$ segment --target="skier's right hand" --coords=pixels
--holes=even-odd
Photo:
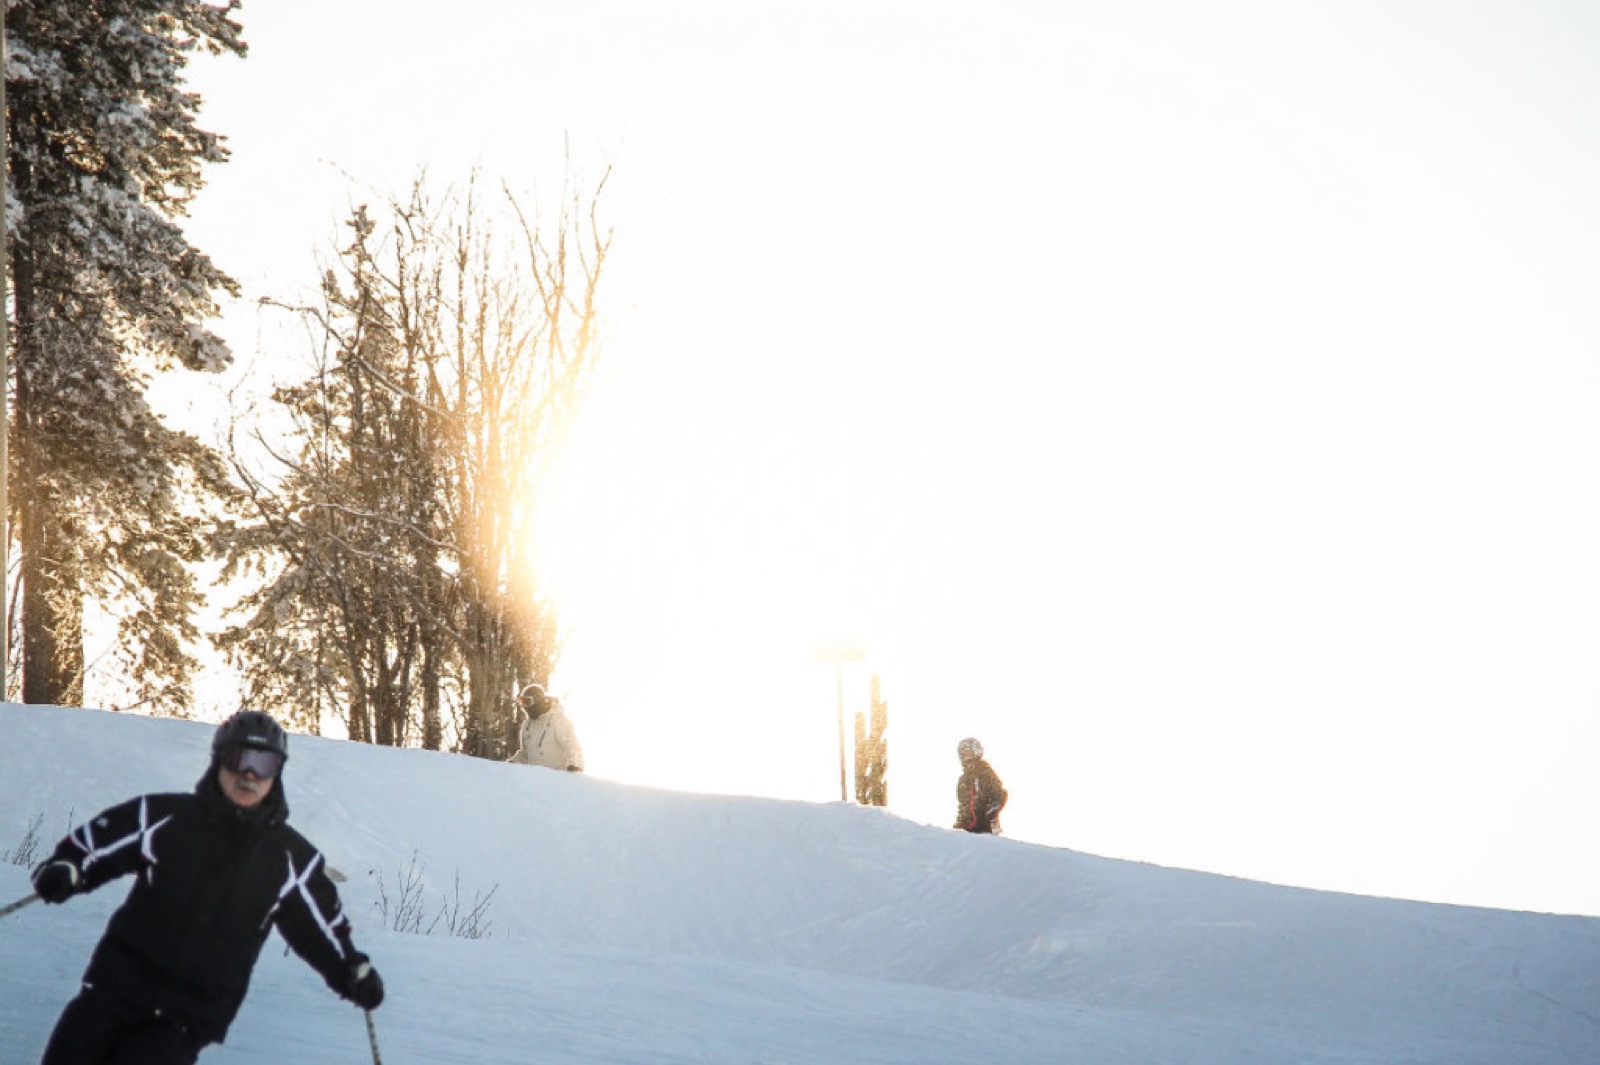
[[[42,864],[34,871],[32,879],[35,892],[42,901],[51,904],[61,903],[75,893],[81,880],[81,875],[77,866],[68,861],[58,859]]]
[[[384,1000],[384,987],[381,978],[366,956],[358,953],[349,958],[346,969],[343,994],[352,1002],[364,1010],[369,1011],[376,1009]]]

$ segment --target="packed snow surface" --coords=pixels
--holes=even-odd
[[[912,824],[875,808],[653,791],[584,775],[295,736],[285,777],[292,822],[349,878],[341,888],[358,942],[385,976],[390,998],[373,1016],[384,1063],[485,1063],[826,1065],[958,1063],[1424,1065],[1593,1065],[1600,1060],[1600,920],[1376,899],[1296,889],[1140,864]],[[212,725],[88,711],[0,704],[0,856],[15,856],[36,817],[47,850],[71,823],[138,792],[189,789],[204,770]],[[0,920],[0,1063],[34,1063],[126,881],[60,906],[32,905]],[[227,1043],[202,1055],[207,1063],[356,1063],[372,1060],[362,1016],[273,938]],[[402,904],[420,892],[424,927],[443,915],[431,935],[393,929]],[[0,904],[30,892],[26,868],[0,861]],[[476,938],[449,933],[487,896]]]

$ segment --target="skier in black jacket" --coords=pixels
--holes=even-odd
[[[213,737],[211,763],[192,794],[148,794],[109,808],[73,830],[32,874],[35,891],[45,903],[58,903],[124,875],[136,876],[127,898],[111,918],[85,972],[81,992],[66,1006],[48,1042],[41,1065],[192,1065],[205,1045],[222,1042],[245,996],[254,964],[272,926],[341,995],[367,1011],[383,1002],[383,983],[367,958],[353,947],[348,924],[320,853],[287,823],[288,809],[280,774],[288,755],[286,733],[268,714],[242,710],[220,725]]]
[[[1000,834],[999,815],[1006,803],[1008,796],[996,772],[983,758],[983,747],[977,739],[969,737],[958,743],[958,756],[962,765],[962,773],[957,783],[958,813],[953,827],[974,833]]]

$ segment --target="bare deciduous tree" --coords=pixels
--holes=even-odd
[[[557,651],[555,620],[540,594],[535,555],[538,491],[563,429],[573,419],[596,357],[597,291],[611,236],[595,220],[603,179],[585,204],[576,194],[565,197],[553,230],[544,233],[507,189],[494,197],[502,212],[485,207],[477,178],[436,204],[419,178],[406,200],[386,203],[380,225],[365,206],[354,211],[336,268],[325,273],[322,306],[303,310],[318,351],[318,369],[307,381],[275,394],[296,425],[292,447],[257,441],[276,464],[275,476],[255,474],[236,445],[234,463],[253,503],[224,541],[235,574],[252,565],[268,578],[241,601],[242,620],[218,639],[258,692],[285,706],[298,698],[308,726],[330,711],[343,717],[352,737],[388,744],[445,745],[483,757],[504,757],[515,726],[508,696],[518,683],[546,678]]]

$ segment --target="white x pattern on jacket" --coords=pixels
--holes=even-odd
[[[583,753],[571,722],[560,705],[552,699],[548,710],[537,718],[525,717],[520,730],[520,748],[510,761],[564,770],[573,767],[583,770]]]

